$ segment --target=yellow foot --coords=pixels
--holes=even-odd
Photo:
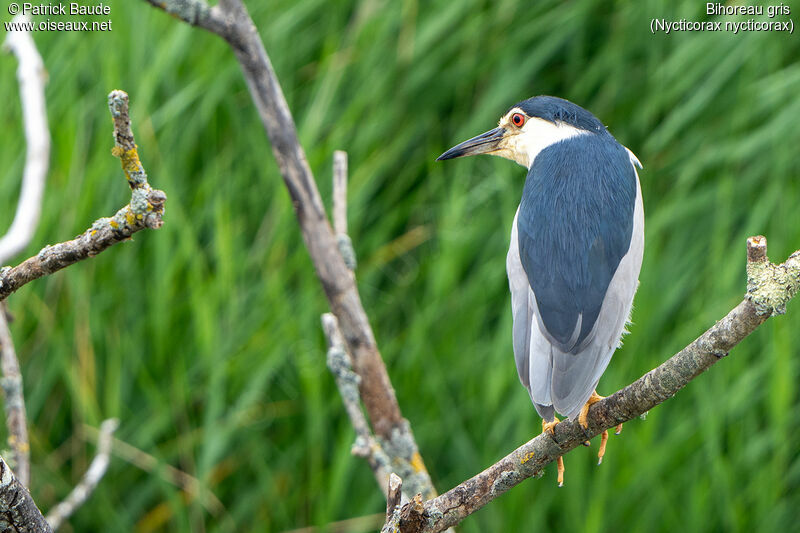
[[[622,431],[623,425],[622,423],[621,423],[617,425],[615,431],[615,435],[620,435]]]
[[[563,457],[559,457],[557,460],[557,478],[558,486],[561,487],[563,486],[565,468],[564,467]],[[544,419],[542,422],[542,431],[543,433],[547,432],[554,436],[554,429],[556,425],[560,422],[559,419],[554,417],[553,421],[547,422]]]
[[[594,390],[592,394],[584,405],[581,410],[578,419],[579,423],[584,429],[588,429],[588,423],[587,419],[589,408],[594,404],[605,398],[599,395]]]
[[[556,416],[552,421],[548,422],[542,419],[542,432],[549,432],[554,437],[554,428],[560,421]]]

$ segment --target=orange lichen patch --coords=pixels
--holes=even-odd
[[[109,221],[109,224],[112,228],[117,229],[119,228],[119,224],[114,220],[113,219]]]
[[[111,151],[112,155],[119,158],[123,155],[124,151],[121,147],[117,146],[114,146]]]
[[[120,157],[121,159],[123,169],[127,172],[136,172],[141,170],[141,164],[138,155],[136,147],[135,146],[129,150],[123,152]]]
[[[535,456],[535,452],[531,451],[526,454],[523,457],[521,461],[521,464],[525,464]]]
[[[419,452],[415,452],[412,457],[410,463],[415,472],[422,472],[426,471],[422,458]]]

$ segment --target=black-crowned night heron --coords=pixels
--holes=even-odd
[[[625,331],[638,281],[644,245],[644,215],[637,170],[640,161],[614,138],[594,115],[572,102],[549,96],[539,96],[517,103],[501,117],[498,127],[453,147],[437,159],[442,160],[477,154],[491,154],[510,159],[528,168],[522,198],[512,225],[507,264],[513,316],[513,347],[519,376],[543,422],[543,431],[553,432],[556,411],[587,426],[588,407],[600,399],[595,389]],[[602,461],[608,434],[604,432],[598,459]],[[559,486],[563,480],[563,461],[559,460]]]

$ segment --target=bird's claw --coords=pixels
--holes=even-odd
[[[596,391],[593,391],[592,394],[582,408],[578,417],[578,421],[581,426],[584,430],[588,430],[588,415],[589,409],[594,403],[598,402],[605,398],[596,393]]]
[[[555,426],[561,421],[556,417],[551,421],[547,423],[544,419],[542,422],[542,432],[545,433],[545,432],[550,433],[551,436],[555,436],[554,430]]]

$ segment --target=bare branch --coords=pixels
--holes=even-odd
[[[748,241],[748,292],[744,300],[727,315],[677,354],[630,385],[592,406],[589,412],[587,432],[576,422],[566,420],[556,425],[554,437],[544,432],[479,474],[438,497],[426,502],[422,511],[418,506],[407,504],[397,511],[391,520],[404,532],[438,532],[450,527],[522,481],[537,474],[548,464],[585,441],[618,424],[632,420],[675,395],[683,387],[717,362],[773,314],[784,309],[787,302],[800,289],[800,249],[781,265],[771,265],[766,258],[766,238],[752,236]]]
[[[347,192],[348,170],[348,161],[347,152],[339,150],[334,152],[333,175],[333,224],[334,230],[337,235],[347,235]]]
[[[45,247],[37,254],[15,267],[0,268],[0,302],[27,283],[99,253],[117,243],[127,240],[135,233],[145,228],[157,229],[161,226],[166,196],[163,191],[152,189],[147,181],[147,176],[139,160],[128,114],[128,95],[122,91],[113,91],[109,96],[109,106],[115,126],[114,135],[116,143],[112,153],[119,158],[132,192],[130,203],[118,211],[113,217],[99,219],[85,232],[73,240]]]
[[[20,533],[51,533],[52,529],[40,512],[26,487],[21,484],[5,461],[0,456],[0,525],[3,531],[12,531]]]
[[[57,530],[89,497],[105,474],[110,460],[113,433],[118,427],[120,422],[116,419],[107,419],[101,424],[97,441],[97,452],[89,467],[80,481],[63,501],[57,505],[47,514],[46,519],[53,529]]]
[[[347,190],[348,168],[347,152],[338,150],[334,152],[333,177],[333,224],[339,250],[348,268],[353,272],[357,266],[356,256],[352,242],[347,232]]]
[[[243,70],[244,75],[292,201],[306,245],[332,311],[337,318],[356,373],[361,377],[360,394],[376,436],[382,439],[382,445],[389,455],[402,457],[414,470],[418,478],[424,480],[419,490],[426,499],[432,497],[435,492],[408,423],[403,417],[358,292],[353,275],[342,258],[337,241],[326,215],[321,198],[303,150],[299,143],[295,124],[265,49],[254,24],[241,0],[222,0],[218,6],[211,8],[202,0],[146,0],[151,4],[188,22],[218,34],[230,44]],[[403,476],[405,485],[410,485],[410,480]]]
[[[396,508],[400,505],[402,492],[401,493],[402,485],[402,479],[394,473],[391,473],[388,482],[387,505],[387,520],[391,519],[391,518],[394,513]]]
[[[204,0],[144,0],[154,7],[161,9],[173,16],[193,26],[201,27],[215,34],[222,35],[230,31],[225,20],[221,15],[219,7],[210,7]]]
[[[352,449],[353,454],[367,460],[379,486],[385,495],[388,499],[387,487],[390,479],[392,459],[385,452],[377,439],[373,436],[361,407],[358,387],[362,379],[352,369],[350,357],[345,348],[343,340],[334,315],[329,312],[321,316],[322,326],[328,343],[327,364],[329,369],[334,376],[347,413],[357,437]]]
[[[13,462],[20,483],[27,487],[30,482],[30,449],[27,428],[27,422],[23,391],[23,382],[17,357],[8,324],[5,309],[5,302],[1,302],[0,307],[0,365],[3,375],[0,381],[5,400],[6,423],[9,431],[8,442],[11,449]]]
[[[29,244],[37,226],[41,211],[41,202],[49,163],[50,147],[50,136],[47,119],[44,88],[47,76],[42,59],[29,32],[25,30],[8,31],[4,47],[14,53],[18,60],[17,76],[20,87],[20,95],[27,150],[19,201],[13,221],[8,231],[0,240],[0,264],[4,263],[23,250]],[[25,21],[30,20],[25,16],[16,16],[13,21]]]

